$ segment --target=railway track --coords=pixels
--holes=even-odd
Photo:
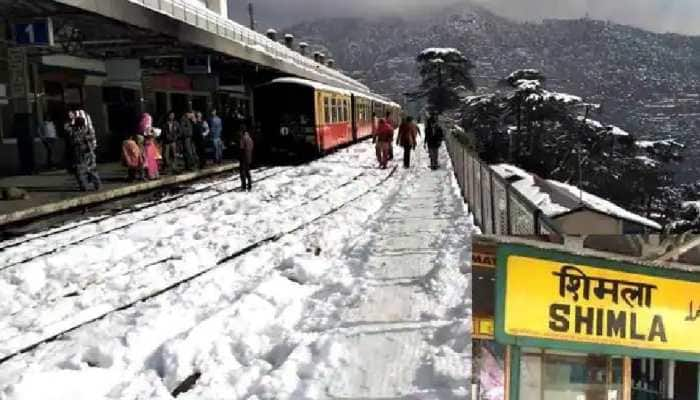
[[[76,245],[105,234],[107,234],[128,228],[138,223],[151,220],[170,212],[186,208],[192,205],[213,199],[235,191],[239,188],[235,188],[221,191],[213,190],[216,192],[206,197],[190,201],[143,217],[128,221],[127,223],[113,227],[109,229],[88,235],[72,241],[64,243],[49,250],[45,250],[41,252],[0,267],[0,272],[34,260],[38,258],[50,255],[68,247]],[[256,182],[264,181],[292,169],[293,168],[285,168],[283,170],[257,178]],[[85,225],[97,224],[100,221],[93,221]],[[164,203],[162,202],[155,205],[158,205],[170,203],[170,201]]]
[[[109,214],[86,220],[77,224],[69,224],[68,226],[54,229],[50,229],[46,232],[29,237],[24,239],[10,240],[0,243],[0,254],[6,250],[24,245],[34,241],[78,229],[85,226],[90,225],[97,224],[106,220],[128,214],[138,212],[162,205],[172,203],[185,197],[205,192],[219,186],[240,181],[240,177],[236,175],[232,177],[202,186],[202,187],[192,190],[187,190],[164,199],[145,202],[141,204],[121,210],[117,213]],[[267,167],[256,170],[256,174],[260,174],[272,169],[274,167]]]
[[[91,276],[76,285],[71,286],[67,286],[61,291],[48,297],[41,298],[42,303],[27,307],[22,308],[21,310],[10,313],[7,317],[13,318],[23,313],[31,313],[41,307],[50,306],[57,301],[67,298],[78,296],[93,287],[104,285],[109,285],[109,281],[115,280],[118,281],[125,277],[164,263],[182,259],[176,255],[172,255],[143,261],[134,268],[120,269],[110,269],[107,273]],[[278,214],[283,215],[298,207],[302,207],[327,195],[343,188],[351,184],[367,174],[365,170],[346,180],[339,185],[326,190],[319,194],[306,198],[302,203],[284,208]],[[261,219],[257,219],[251,222],[252,227],[265,221]]]
[[[15,346],[5,344],[1,346],[8,352],[0,357],[0,366],[19,355],[30,351],[41,345],[52,342],[71,332],[103,319],[111,314],[129,309],[138,304],[157,297],[208,274],[245,255],[267,244],[278,241],[284,237],[300,231],[352,204],[361,198],[377,190],[396,173],[396,166],[388,174],[366,189],[348,199],[344,199],[338,204],[334,205],[318,214],[296,225],[275,233],[268,234],[237,250],[220,258],[212,265],[190,275],[182,277],[161,288],[154,288],[146,293],[107,310],[99,310],[93,315],[68,327],[46,334],[30,342]],[[315,202],[324,199],[328,193],[337,192],[340,188],[348,186],[359,179],[365,173],[363,172],[341,185],[306,200],[301,204],[292,207],[296,208],[310,206]],[[147,268],[165,263],[170,260],[165,260],[161,262],[152,263],[145,266]],[[240,295],[245,295],[245,290]],[[315,208],[322,208],[320,205]]]

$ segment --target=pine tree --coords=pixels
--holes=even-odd
[[[545,178],[573,184],[640,214],[670,220],[676,217],[673,210],[680,209],[678,192],[673,190],[673,165],[682,159],[683,146],[675,141],[637,142],[633,135],[617,127],[603,124],[591,118],[590,112],[599,109],[598,105],[588,104],[577,96],[549,91],[544,88],[545,77],[537,70],[519,70],[500,81],[508,92],[469,97],[463,100],[462,115],[463,129],[477,137],[480,156],[487,162],[509,162]]]
[[[458,90],[474,91],[475,85],[470,71],[475,67],[460,51],[453,49],[430,48],[423,51],[416,57],[422,81],[418,92],[411,94],[413,98],[427,100],[429,111],[440,114],[459,105],[459,100]]]

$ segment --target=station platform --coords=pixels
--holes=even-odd
[[[362,302],[345,310],[341,318],[344,326],[331,339],[347,351],[347,363],[337,378],[332,380],[328,391],[332,398],[357,399],[469,398],[471,367],[471,274],[470,268],[472,223],[455,182],[449,160],[443,152],[441,159],[442,168],[435,171],[427,169],[427,152],[418,151],[414,163],[418,164],[403,172],[403,181],[394,196],[386,201],[384,208],[373,222],[362,245],[354,249],[354,254],[366,254],[365,274],[369,287]],[[396,158],[400,157],[404,150],[396,149]]]
[[[75,177],[63,169],[26,176],[15,176],[0,178],[0,190],[7,188],[17,188],[27,192],[29,198],[17,200],[0,200],[0,226],[16,223],[81,207],[89,206],[124,197],[183,183],[237,169],[237,163],[228,162],[221,165],[211,166],[199,171],[173,175],[166,175],[157,180],[141,182],[128,182],[126,178],[126,169],[119,163],[103,163],[98,166],[98,171],[102,180],[103,186],[99,192],[80,192]]]

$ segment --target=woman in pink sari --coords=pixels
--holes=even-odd
[[[144,148],[145,167],[148,179],[159,179],[159,166],[158,164],[159,152],[156,145],[153,127],[153,122],[152,117],[147,113],[143,113],[139,125],[139,130],[145,139]]]

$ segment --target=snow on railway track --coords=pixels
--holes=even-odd
[[[92,320],[182,279],[205,270],[230,254],[235,254],[250,245],[282,233],[344,199],[383,179],[382,172],[358,168],[355,149],[330,156],[348,160],[346,164],[326,163],[322,160],[281,173],[263,183],[259,179],[255,192],[250,194],[238,193],[229,198],[220,198],[197,202],[175,212],[160,214],[155,219],[141,220],[126,229],[81,241],[79,246],[70,246],[46,257],[0,272],[0,305],[0,360],[82,323]]]
[[[76,224],[69,224],[65,227],[52,230],[47,233],[32,235],[24,239],[19,239],[3,248],[0,254],[0,271],[31,261],[36,258],[52,254],[65,247],[76,245],[98,236],[129,227],[137,223],[150,220],[164,214],[184,208],[203,201],[207,201],[236,190],[238,178],[227,179],[154,202],[149,202],[123,211],[116,214],[91,218]],[[266,180],[292,168],[270,168],[274,171],[270,173],[264,172],[257,176],[258,181]]]
[[[444,193],[424,214],[449,212],[453,222],[445,218],[415,231],[420,235],[435,235],[440,252],[426,255],[435,266],[422,278],[397,284],[408,292],[430,291],[426,296],[402,298],[388,294],[387,300],[410,310],[411,302],[418,301],[419,322],[374,323],[359,314],[356,320],[346,320],[347,310],[373,308],[380,317],[382,308],[372,307],[374,292],[383,290],[382,267],[402,276],[416,266],[381,267],[373,261],[376,244],[390,231],[389,242],[405,247],[405,239],[392,232],[395,218],[410,208],[424,204],[400,199],[415,186],[416,175],[432,174],[427,170],[399,170],[389,179],[388,171],[368,170],[374,151],[368,146],[356,146],[347,157],[345,180],[295,190],[296,195],[286,196],[265,188],[258,199],[290,200],[276,208],[276,216],[269,219],[250,201],[245,215],[274,227],[242,227],[238,237],[222,238],[226,251],[215,254],[227,255],[195,275],[167,286],[140,301],[132,301],[117,311],[108,310],[100,317],[0,364],[0,400],[59,399],[283,399],[298,398],[321,399],[354,393],[359,381],[346,371],[364,365],[349,345],[354,338],[383,336],[390,345],[395,332],[405,331],[418,342],[395,343],[387,348],[415,345],[415,358],[404,358],[407,363],[424,362],[416,398],[458,398],[470,383],[465,362],[470,350],[463,345],[469,342],[467,281],[457,267],[470,231],[460,196],[450,193],[449,179],[437,183]],[[401,371],[387,365],[385,378],[374,380],[386,385],[398,374],[410,382],[417,366],[406,364]],[[298,170],[295,178],[309,180],[334,163],[319,161],[304,172]],[[393,393],[402,398],[404,388],[372,387],[370,392]],[[159,271],[141,279],[176,279]],[[194,272],[185,260],[171,260],[187,273]],[[231,254],[233,243],[253,245]],[[208,227],[210,233],[222,232],[223,223]],[[192,207],[191,213],[203,212],[202,208]],[[382,317],[391,318],[393,306]]]

